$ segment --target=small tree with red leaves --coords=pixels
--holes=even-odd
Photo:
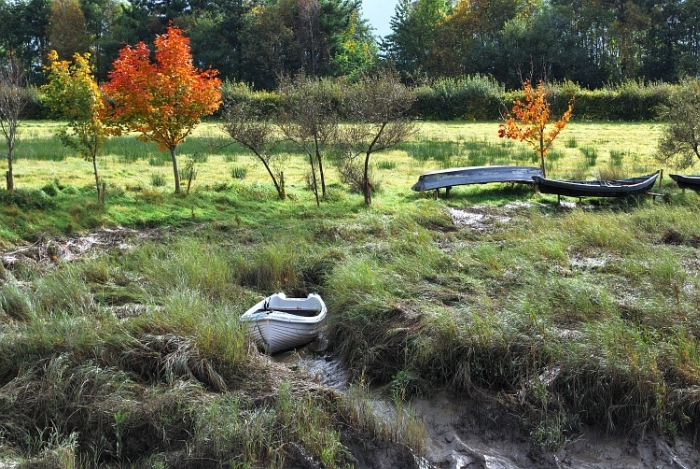
[[[126,131],[139,132],[141,140],[156,142],[161,149],[170,151],[175,181],[175,193],[180,192],[180,179],[177,165],[176,148],[190,134],[203,116],[211,114],[221,106],[220,80],[215,69],[201,71],[193,66],[189,40],[179,28],[169,27],[165,34],[157,36],[155,40],[155,61],[151,62],[149,49],[142,41],[134,47],[127,46],[122,49],[113,64],[114,69],[109,75],[109,82],[103,85],[103,92],[111,106],[111,133],[118,135]]]
[[[548,94],[544,82],[540,81],[535,89],[527,79],[523,84],[523,90],[525,94],[525,102],[516,100],[510,113],[504,115],[505,123],[499,125],[499,138],[510,138],[515,140],[524,141],[534,149],[540,162],[541,171],[546,177],[545,157],[554,140],[565,127],[572,114],[574,97],[569,100],[567,109],[559,120],[555,122],[550,120],[550,105],[547,99]]]

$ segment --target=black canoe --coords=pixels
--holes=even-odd
[[[700,176],[698,175],[686,176],[684,175],[670,174],[670,176],[678,185],[682,189],[690,189],[700,193]]]
[[[417,191],[422,191],[443,188],[449,188],[460,185],[495,183],[520,183],[533,184],[533,176],[542,175],[540,168],[524,166],[475,166],[471,167],[454,168],[427,173],[420,176],[418,182],[412,186],[412,190]]]
[[[658,171],[652,174],[633,178],[614,180],[569,181],[548,179],[538,176],[532,177],[540,192],[549,194],[553,194],[574,197],[622,197],[641,194],[650,190],[656,182],[659,173]]]

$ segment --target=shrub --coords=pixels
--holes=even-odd
[[[271,116],[279,109],[281,101],[279,94],[271,92],[261,91],[254,91],[250,85],[243,83],[226,80],[221,86],[222,99],[226,106],[234,106],[243,103],[247,103],[260,112],[261,116],[267,117]]]
[[[484,75],[475,75],[458,78],[447,78],[439,79],[429,86],[424,86],[418,89],[417,99],[413,106],[411,113],[415,116],[430,120],[449,120],[456,119],[479,120],[488,120],[500,118],[499,105],[504,91],[502,86],[492,78]]]

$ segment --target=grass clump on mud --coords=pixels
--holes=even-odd
[[[332,341],[348,361],[351,372],[390,386],[399,384],[412,394],[430,394],[437,384],[469,394],[486,389],[516,409],[536,443],[558,448],[587,425],[615,433],[652,430],[674,435],[697,424],[700,377],[698,310],[699,297],[698,254],[687,226],[697,215],[697,205],[657,205],[644,203],[629,210],[565,210],[540,207],[514,211],[493,210],[494,218],[507,215],[512,221],[484,231],[475,239],[461,230],[447,231],[412,226],[413,240],[411,253],[401,252],[402,241],[392,237],[380,254],[356,256],[337,267],[326,285],[330,309],[344,312],[331,316]],[[679,228],[671,228],[677,218],[685,217]],[[669,245],[669,230],[679,230]],[[415,267],[408,272],[403,271],[409,262]]]
[[[86,467],[131,465],[137,467],[290,467],[349,467],[356,462],[355,454],[364,440],[373,440],[399,458],[413,458],[402,430],[361,411],[355,401],[268,360],[252,348],[237,318],[257,297],[257,291],[274,291],[284,284],[293,290],[305,284],[304,267],[318,264],[309,252],[278,251],[278,262],[273,262],[274,241],[264,250],[230,243],[215,229],[201,227],[188,235],[168,235],[128,248],[114,246],[96,254],[71,261],[47,259],[38,261],[18,250],[2,258],[8,264],[0,294],[0,455],[21,462],[21,467]],[[36,272],[31,280],[19,281],[13,274],[23,263]],[[261,261],[271,261],[265,274],[252,275],[252,264]],[[422,441],[414,440],[418,452]]]

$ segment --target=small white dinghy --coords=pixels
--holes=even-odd
[[[287,298],[285,294],[281,292],[272,295],[253,306],[240,317],[241,321],[247,322],[249,332],[254,342],[268,353],[273,354],[281,351],[295,348],[313,341],[318,335],[322,327],[327,311],[326,305],[319,295],[312,293],[306,298]]]

